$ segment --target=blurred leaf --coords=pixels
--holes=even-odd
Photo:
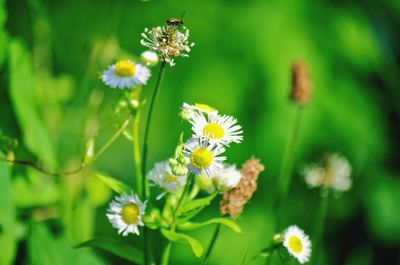
[[[58,202],[60,198],[60,191],[54,179],[54,178],[41,174],[36,171],[32,169],[26,169],[26,176],[17,175],[12,182],[13,193],[18,195],[15,199],[15,203],[20,207],[24,208],[45,205],[54,204]]]
[[[106,203],[110,198],[112,194],[110,187],[103,181],[101,181],[97,175],[91,173],[88,177],[88,182],[86,186],[87,193],[90,201],[93,206],[100,206]]]
[[[10,44],[9,54],[10,58],[9,63],[10,79],[10,94],[17,118],[23,134],[24,143],[31,152],[35,154],[50,167],[53,168],[56,166],[56,162],[53,148],[48,134],[38,113],[37,108],[34,90],[34,79],[31,60],[28,53],[19,41],[13,40]]]
[[[79,205],[77,205],[73,214],[74,218],[73,217],[74,227],[73,231],[74,233],[73,242],[82,242],[88,240],[93,236],[95,221],[95,211],[88,198],[84,198],[80,200]]]
[[[192,200],[185,203],[182,208],[181,212],[187,212],[203,206],[209,205],[212,200],[216,197],[217,193],[214,193],[204,198]]]
[[[100,237],[102,238],[98,238],[92,239],[76,246],[77,248],[92,247],[100,249],[111,253],[117,256],[138,264],[143,264],[143,255],[142,251],[129,244],[124,243],[120,240],[112,238],[106,238]]]
[[[58,238],[54,237],[46,226],[42,223],[32,223],[28,245],[29,257],[29,264],[34,265],[85,265],[89,264],[94,265],[103,265],[104,263],[88,250],[79,250],[73,249],[66,239],[62,237]]]
[[[200,223],[188,222],[184,223],[178,226],[180,228],[178,229],[187,230],[191,230],[199,228],[207,225],[212,224],[218,223],[226,226],[233,230],[233,231],[237,233],[241,233],[241,229],[239,225],[234,221],[232,219],[224,218],[214,218]]]
[[[6,163],[0,162],[0,228],[0,244],[1,248],[0,255],[0,265],[12,265],[15,257],[16,247],[16,219],[15,221],[16,212],[13,199],[11,185],[11,178],[8,164]],[[0,151],[0,155],[4,155],[1,153]]]
[[[0,68],[1,68],[4,62],[6,56],[7,50],[7,35],[5,26],[6,18],[7,20],[6,1],[4,0],[0,0]]]
[[[120,181],[115,179],[111,177],[106,176],[100,173],[96,172],[95,175],[109,187],[116,192],[120,194],[125,193],[131,193],[132,191],[132,189],[128,186]]]
[[[203,247],[200,242],[189,236],[181,233],[174,232],[164,229],[161,230],[161,231],[164,236],[171,241],[176,242],[180,242],[189,244],[192,249],[192,250],[197,257],[199,257],[202,255],[203,251]]]

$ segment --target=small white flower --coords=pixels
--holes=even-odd
[[[150,77],[150,70],[145,66],[141,64],[134,62],[130,60],[121,60],[111,65],[102,73],[101,78],[104,83],[109,86],[113,88],[118,88],[122,89],[127,88],[131,88],[138,85],[145,85]]]
[[[107,216],[110,222],[114,228],[118,229],[118,233],[124,236],[128,235],[130,233],[139,235],[138,226],[144,226],[144,223],[142,221],[142,216],[144,213],[146,205],[146,202],[142,203],[137,195],[122,194],[122,195],[116,197],[115,200],[110,203],[109,208],[107,212]]]
[[[160,60],[170,64],[170,66],[174,66],[174,57],[187,57],[191,47],[195,44],[188,41],[189,35],[189,30],[183,26],[181,32],[178,27],[170,25],[166,25],[164,26],[160,26],[154,27],[150,30],[146,28],[141,35],[144,38],[141,40],[141,44],[146,47],[157,52],[160,56]]]
[[[206,104],[198,103],[196,103],[192,105],[185,103],[183,103],[182,109],[180,115],[183,119],[187,120],[191,120],[197,114],[210,115],[208,114],[214,113],[218,114],[218,110]]]
[[[164,161],[162,162],[156,163],[154,167],[148,174],[148,178],[158,186],[163,189],[167,192],[169,193],[173,193],[177,191],[182,187],[185,185],[187,179],[187,175],[179,176],[177,176],[173,174],[169,165],[168,161]]]
[[[211,113],[206,117],[203,115],[196,114],[189,122],[192,124],[192,129],[194,133],[194,137],[200,138],[204,138],[208,139],[210,143],[219,145],[223,145],[227,146],[232,142],[236,143],[240,143],[243,139],[242,133],[243,133],[241,126],[237,124],[237,120],[231,116],[227,115],[221,116],[215,113]]]
[[[226,151],[223,147],[219,147],[213,144],[210,144],[206,141],[201,139],[195,138],[190,138],[186,143],[183,151],[186,157],[190,158],[190,163],[188,168],[197,175],[198,174],[205,173],[209,177],[215,172],[219,170],[223,167],[221,163],[227,158],[218,156]]]
[[[240,170],[237,169],[235,165],[224,164],[222,169],[218,171],[215,172],[211,177],[211,179],[217,191],[222,192],[222,193],[233,188],[237,186],[241,178],[241,174]]]
[[[141,60],[147,64],[145,65],[152,66],[153,66],[157,64],[159,60],[159,58],[156,52],[149,50],[145,51],[141,54]]]
[[[293,256],[302,264],[309,261],[311,253],[311,242],[308,236],[300,228],[295,225],[292,225],[285,230],[283,237],[283,244],[291,255]]]
[[[311,165],[304,168],[302,172],[304,176],[306,183],[312,188],[318,187],[322,187],[326,189],[331,189],[335,191],[342,192],[349,190],[352,184],[351,175],[351,166],[348,160],[344,157],[338,154],[333,154],[331,155],[327,155],[324,161],[323,165]]]

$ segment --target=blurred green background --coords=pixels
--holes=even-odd
[[[60,0],[0,0],[0,132],[3,156],[10,148],[10,139],[19,141],[14,157],[39,162],[47,168],[60,171],[78,167],[85,150],[86,140],[96,135],[96,146],[100,146],[115,130],[121,120],[112,112],[119,93],[104,86],[98,78],[101,71],[116,59],[139,55],[144,49],[139,42],[143,28],[163,24],[166,18],[186,12],[184,19],[195,45],[188,59],[178,59],[175,67],[168,69],[157,101],[151,134],[150,163],[165,159],[172,154],[180,133],[186,127],[177,116],[182,102],[210,104],[224,113],[236,116],[244,129],[244,142],[229,149],[228,161],[239,165],[252,155],[260,158],[267,168],[259,180],[258,190],[238,221],[244,231],[240,236],[224,228],[211,259],[211,264],[238,264],[246,252],[252,255],[267,245],[273,233],[271,207],[284,148],[289,135],[295,107],[289,100],[291,62],[297,58],[308,62],[313,82],[313,96],[305,110],[295,157],[295,169],[289,199],[285,201],[280,230],[291,224],[297,224],[309,234],[320,199],[318,190],[309,190],[296,172],[305,164],[319,159],[326,151],[339,152],[348,158],[353,166],[353,188],[341,197],[330,200],[326,226],[323,237],[320,264],[399,264],[400,260],[400,138],[400,45],[400,1],[362,1],[293,0],[289,1],[235,0],[216,1]],[[122,136],[92,167],[78,174],[65,177],[51,177],[25,167],[0,163],[0,265],[19,264],[129,264],[123,260],[101,251],[73,250],[72,246],[96,236],[118,236],[107,220],[104,213],[113,193],[92,175],[95,170],[135,185],[131,144]],[[174,244],[171,264],[199,264],[187,246]],[[196,231],[193,235],[206,245],[211,236],[213,226]],[[144,91],[144,97],[148,97],[154,86],[157,67]],[[199,219],[218,214],[217,200]],[[153,234],[157,254],[165,243]],[[131,236],[124,241],[140,245],[138,238]]]

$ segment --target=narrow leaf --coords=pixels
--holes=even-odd
[[[193,200],[186,202],[182,208],[182,212],[187,212],[197,208],[202,207],[207,205],[216,197],[217,193],[214,193],[209,196],[199,199],[198,199]]]
[[[188,222],[184,223],[180,225],[179,224],[179,229],[186,230],[191,230],[199,228],[207,225],[212,224],[218,223],[226,226],[233,230],[233,231],[237,233],[241,233],[241,229],[239,225],[234,221],[232,219],[224,218],[214,218],[200,223]]]
[[[108,186],[113,190],[118,193],[131,193],[132,191],[132,189],[128,186],[122,182],[118,180],[111,177],[106,176],[97,172],[96,171],[96,176]]]
[[[105,238],[101,237],[103,238],[98,238],[92,239],[81,244],[75,247],[78,248],[91,247],[100,249],[111,253],[117,256],[138,264],[143,264],[143,255],[142,251],[133,246],[134,245],[124,243],[119,240],[112,238]]]
[[[171,241],[176,242],[181,242],[189,244],[192,249],[192,250],[197,257],[199,257],[202,255],[203,251],[203,247],[200,242],[199,242],[195,239],[187,235],[180,233],[174,232],[164,229],[161,230],[161,231],[164,236]]]

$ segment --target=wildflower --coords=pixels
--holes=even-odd
[[[222,162],[227,158],[225,157],[218,156],[226,150],[213,144],[209,144],[208,142],[201,139],[195,138],[190,138],[185,144],[183,151],[186,157],[190,159],[189,169],[197,175],[203,173],[210,177],[213,173],[222,168]]]
[[[150,76],[150,70],[145,66],[141,64],[134,62],[130,60],[120,60],[112,65],[111,65],[102,73],[101,78],[104,83],[109,86],[113,88],[118,88],[122,89],[127,88],[131,88],[138,85],[145,85]]]
[[[308,261],[310,257],[311,253],[311,242],[308,236],[304,232],[304,231],[299,228],[295,225],[292,225],[285,230],[283,237],[283,244],[291,255],[293,256],[302,264]]]
[[[153,181],[155,184],[169,193],[173,193],[177,191],[182,187],[185,185],[187,179],[187,175],[174,175],[170,167],[167,160],[162,162],[156,163],[154,167],[148,174],[148,176],[149,180]]]
[[[179,27],[175,25],[171,25],[165,24],[167,25],[154,27],[151,29],[145,28],[144,32],[140,35],[144,38],[141,40],[141,44],[146,47],[157,52],[160,58],[160,60],[170,64],[170,66],[174,66],[174,57],[189,57],[188,53],[190,52],[190,48],[194,46],[194,43],[190,43],[188,40],[189,36],[189,30],[184,26]]]
[[[214,173],[211,177],[211,179],[213,183],[216,190],[223,193],[237,186],[242,176],[240,172],[236,167],[235,165],[224,164],[222,169]]]
[[[198,103],[193,104],[195,105],[186,104],[188,103],[183,103],[182,109],[180,115],[184,120],[191,120],[197,114],[208,115],[212,113],[218,113],[218,110],[206,104]]]
[[[224,193],[223,198],[220,204],[220,210],[223,215],[228,214],[235,219],[243,210],[244,206],[252,196],[255,191],[257,187],[257,179],[259,175],[264,169],[264,165],[261,164],[258,159],[254,158],[250,158],[242,165],[241,174],[242,176],[238,184],[233,188]]]
[[[128,235],[130,233],[139,235],[138,226],[144,226],[144,223],[142,221],[142,216],[144,213],[146,205],[146,202],[142,203],[137,195],[122,194],[121,196],[117,196],[114,201],[110,203],[108,211],[107,216],[110,222],[114,228],[118,229],[118,233],[124,236]]]
[[[352,184],[351,175],[351,166],[348,160],[344,157],[338,154],[331,154],[326,156],[322,165],[312,165],[308,166],[303,169],[302,173],[308,186],[312,188],[321,187],[325,190],[331,189],[338,192],[343,192],[349,190]]]
[[[223,145],[227,146],[232,142],[236,143],[240,143],[244,137],[241,135],[243,132],[240,125],[237,125],[237,120],[231,116],[227,115],[221,116],[215,113],[211,113],[206,117],[203,115],[195,114],[191,120],[189,121],[192,125],[192,129],[194,133],[195,137],[208,139],[210,143],[219,145]]]
[[[308,67],[306,63],[301,61],[295,61],[292,65],[292,84],[291,95],[290,95],[293,101],[299,104],[303,104],[307,103],[311,95],[311,82],[308,71]]]
[[[140,57],[143,62],[145,62],[147,66],[154,66],[158,63],[159,59],[159,58],[156,52],[149,50],[147,50],[142,53]]]

